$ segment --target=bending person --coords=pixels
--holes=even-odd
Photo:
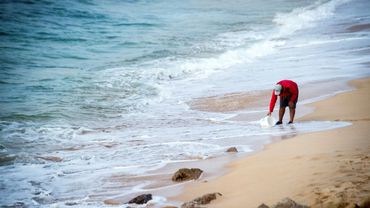
[[[277,96],[280,96],[280,98],[279,121],[275,124],[278,125],[282,124],[282,122],[285,112],[285,108],[289,106],[290,114],[290,120],[288,124],[292,124],[294,120],[296,105],[296,104],[298,100],[298,93],[299,95],[298,85],[294,82],[290,80],[281,80],[276,84],[272,94],[269,107],[269,111],[268,115],[270,116],[274,109],[277,98]]]

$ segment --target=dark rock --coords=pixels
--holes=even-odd
[[[172,180],[176,182],[180,182],[188,180],[197,179],[199,178],[203,171],[201,169],[195,168],[187,169],[189,168],[184,168],[180,169],[173,175]]]
[[[270,207],[265,204],[263,202],[262,204],[257,207],[260,208],[268,208]]]
[[[350,203],[346,208],[361,208],[358,204],[354,203]]]
[[[230,152],[228,153],[234,152],[238,152],[237,148],[235,147],[231,147],[227,149],[226,152]]]
[[[202,207],[199,205],[204,205],[209,204],[209,203],[217,198],[217,196],[222,196],[222,194],[220,193],[209,193],[195,199],[189,202],[182,204],[181,208],[198,208]]]
[[[15,161],[16,157],[17,156],[7,155],[0,155],[0,166],[10,165],[11,164]]]
[[[206,194],[201,197],[199,197],[193,200],[194,201],[199,204],[203,204],[202,205],[210,203],[211,201],[216,199],[218,195],[219,196],[223,196],[222,195],[221,193],[208,193],[210,194]]]
[[[151,200],[152,200],[152,194],[143,194],[141,195],[140,195],[134,198],[127,203],[131,204],[144,204]]]
[[[68,206],[74,206],[78,204],[77,202],[66,202],[65,205]]]
[[[370,196],[367,198],[361,203],[360,208],[370,208]]]
[[[284,198],[284,199],[277,203],[276,205],[272,206],[272,208],[310,208],[307,206],[298,204],[294,201],[289,198]]]

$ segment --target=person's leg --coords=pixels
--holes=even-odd
[[[281,124],[285,113],[285,107],[280,107],[279,112],[279,119],[278,123]]]
[[[289,105],[290,115],[290,119],[289,124],[293,123],[295,115],[296,102],[290,102]]]
[[[295,108],[289,107],[290,113],[290,119],[289,123],[293,123],[295,114]]]
[[[279,119],[277,123],[275,124],[278,125],[282,124],[283,118],[285,113],[285,109],[288,105],[288,101],[287,97],[280,97],[280,102],[279,115]]]

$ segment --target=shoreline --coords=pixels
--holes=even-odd
[[[233,113],[238,114],[228,119],[234,121],[255,121],[260,119],[267,112],[268,104],[270,100],[271,93],[271,89],[265,90],[246,92],[238,92],[220,95],[196,98],[194,100],[187,102],[191,109],[200,111],[226,113]],[[336,79],[327,79],[319,81],[312,81],[299,86],[300,90],[299,100],[298,103],[299,109],[296,113],[296,119],[313,112],[313,108],[307,105],[333,96],[337,94],[353,90],[355,89],[348,84],[351,80],[360,79],[358,78],[338,78]],[[278,110],[278,102],[275,108],[275,114],[277,114],[276,110]]]
[[[240,167],[242,163],[249,163],[262,155],[268,155],[272,150],[283,146],[287,143],[294,143],[298,140],[302,140],[309,143],[309,138],[316,137],[314,138],[321,137],[328,134],[330,136],[336,132],[341,132],[354,131],[358,128],[370,134],[369,130],[365,130],[368,123],[369,112],[365,110],[367,118],[363,118],[353,117],[356,119],[350,119],[348,112],[342,110],[340,116],[345,119],[337,119],[331,115],[327,116],[325,112],[321,112],[319,108],[323,108],[322,103],[327,106],[326,102],[331,102],[339,96],[342,101],[347,99],[342,96],[346,97],[350,95],[355,94],[361,90],[364,84],[362,82],[369,82],[370,78],[361,78],[353,81],[349,81],[349,85],[357,87],[352,91],[336,94],[327,98],[308,104],[309,107],[315,108],[314,112],[305,115],[301,118],[296,119],[299,121],[322,120],[343,121],[352,122],[352,125],[338,129],[309,133],[299,134],[293,139],[284,140],[277,142],[273,142],[265,146],[262,151],[256,151],[253,155],[245,156],[240,159],[233,161],[224,168],[230,169],[226,174],[206,183],[206,184],[195,181],[192,183],[187,183],[182,191],[182,193],[169,199],[172,201],[182,201],[184,202],[207,193],[216,192],[223,192],[216,188],[227,187],[227,183],[237,186],[230,178],[231,176],[244,171],[247,169],[253,172],[253,169]],[[223,197],[211,203],[210,207],[256,207],[263,203],[273,204],[284,197],[289,197],[288,191],[284,190],[279,191],[279,193],[284,192],[287,194],[278,194],[270,199],[264,198],[266,199],[258,201],[258,197],[251,197],[254,201],[254,203],[248,204],[242,199],[247,197],[248,195],[246,191],[251,189],[250,187],[243,191],[242,190],[238,191],[236,186],[233,191],[226,188],[222,188],[227,190]],[[324,199],[320,202],[313,203],[314,197],[303,194],[302,195],[296,194],[296,196],[292,198],[305,203],[314,207],[321,203],[320,207],[329,201]],[[365,151],[364,157],[367,163],[369,163],[368,156]],[[259,194],[265,193],[269,196],[272,196],[270,192],[266,190]],[[362,108],[368,109],[366,102],[362,102],[362,106],[366,105]],[[298,161],[302,160],[303,156],[296,155]],[[365,185],[369,185],[370,177],[365,181]],[[366,122],[365,126],[361,125],[359,126],[358,122]],[[339,203],[337,199],[332,199],[332,203]],[[305,184],[308,186],[310,185],[315,188],[320,189],[316,186],[311,184]],[[365,100],[370,98],[367,96],[363,96]],[[366,189],[368,194],[370,197],[370,190]],[[330,110],[330,106],[326,108],[326,111]],[[313,174],[319,175],[322,173],[318,172]],[[295,180],[299,181],[301,179],[296,177]],[[326,196],[324,197],[331,199],[331,196]],[[259,185],[250,181],[255,186]],[[276,154],[283,154],[280,152],[276,152]],[[245,197],[241,197],[242,194],[245,194]],[[317,160],[311,158],[313,162]],[[354,105],[357,106],[356,100]],[[270,178],[275,178],[270,175]],[[257,166],[259,164],[253,164]],[[306,176],[302,176],[304,179]],[[369,143],[364,142],[368,145]],[[256,175],[253,176],[258,178]]]

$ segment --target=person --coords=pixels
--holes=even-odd
[[[285,112],[286,107],[289,107],[290,113],[290,120],[288,124],[292,124],[294,120],[296,105],[296,104],[298,100],[298,93],[299,95],[298,85],[294,82],[290,80],[280,80],[275,86],[274,90],[273,90],[270,102],[268,116],[272,116],[271,115],[274,109],[277,98],[277,96],[280,96],[280,104],[279,115],[279,119],[276,125],[281,125]]]

